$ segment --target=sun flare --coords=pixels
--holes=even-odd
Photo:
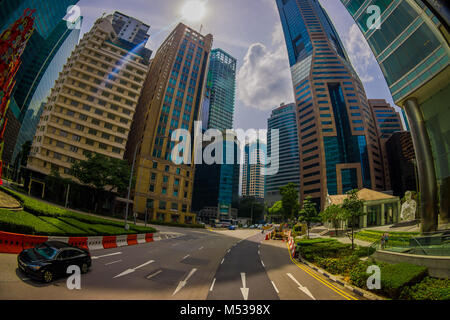
[[[193,22],[201,20],[204,16],[206,12],[206,8],[205,3],[204,1],[196,0],[190,0],[185,3],[185,4],[182,9],[182,15],[185,19]]]

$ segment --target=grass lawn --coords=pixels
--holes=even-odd
[[[417,232],[388,232],[389,236],[389,245],[394,246],[402,246],[409,245],[409,241],[411,238],[421,235]],[[373,243],[380,240],[385,231],[365,230],[356,233],[355,238],[361,240]]]
[[[126,231],[122,222],[109,220],[82,214],[47,204],[3,187],[0,187],[0,191],[4,192],[12,196],[20,202],[23,207],[23,211],[14,212],[7,210],[0,210],[0,230],[7,232],[47,236],[98,236],[121,235],[143,233],[153,233],[157,231],[155,228],[130,225],[130,230]]]

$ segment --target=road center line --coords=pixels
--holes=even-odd
[[[264,262],[261,260],[261,263],[264,268],[265,268]]]
[[[186,255],[181,261],[182,261],[188,258],[189,256],[190,258],[190,255]]]
[[[198,249],[201,250],[205,248],[203,246]]]
[[[210,288],[210,292],[212,292],[216,281],[216,279],[215,277]]]
[[[156,272],[151,275],[147,276],[147,279],[150,279],[156,276],[162,272],[162,270],[160,270]]]
[[[225,259],[226,258],[223,258],[221,264],[223,264]]]
[[[122,252],[116,252],[118,253],[114,253],[100,256],[96,257],[98,256],[94,256],[90,259],[94,259],[93,260],[102,258],[107,257],[118,255],[122,254]]]
[[[107,266],[117,263],[122,262],[122,260],[117,260],[119,261],[109,262],[111,263],[106,263],[105,266]]]
[[[274,288],[278,295],[280,293],[275,284],[272,280],[271,282]]]

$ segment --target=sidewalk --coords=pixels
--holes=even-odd
[[[369,242],[357,239],[354,239],[354,243],[357,245],[361,246],[368,247],[372,245],[372,242]],[[337,238],[333,237],[328,237],[328,236],[325,238],[330,238],[335,239],[341,242],[342,243],[347,244],[351,244],[351,240],[347,237],[341,237]]]

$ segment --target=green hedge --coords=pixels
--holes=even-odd
[[[389,245],[394,245],[401,246],[409,243],[410,239],[419,235],[419,233],[415,232],[389,232]],[[372,243],[381,240],[382,235],[386,232],[381,231],[369,230],[364,230],[355,234],[355,238],[363,241],[372,242]]]
[[[57,227],[27,212],[23,211],[16,211],[0,210],[0,230],[7,232],[23,234],[36,235],[44,235],[61,236],[65,235],[65,232]]]
[[[332,241],[321,241],[313,239],[317,241],[310,240],[297,242],[297,247],[301,255],[308,261],[315,262],[319,259],[328,258],[339,258],[343,256],[348,256],[352,255],[353,251],[350,244],[344,244],[334,239],[329,239]]]
[[[57,207],[29,197],[3,187],[0,187],[1,190],[15,198],[22,203],[25,212],[38,219],[41,218],[44,224],[34,232],[39,231],[42,235],[46,234],[44,230],[49,230],[48,235],[88,236],[113,235],[117,235],[141,233],[154,233],[158,231],[154,228],[131,225],[129,231],[124,230],[124,223],[83,214]],[[7,230],[16,230],[11,232],[34,234],[36,233],[30,233],[33,228],[26,228],[27,223],[15,223],[15,227],[12,223]],[[4,227],[1,229],[7,231]],[[21,221],[13,220],[17,222]]]
[[[73,237],[86,235],[85,231],[81,229],[75,227],[69,224],[68,224],[60,219],[51,217],[45,217],[43,216],[39,219],[43,220],[48,223],[53,225],[59,229],[60,229],[68,236],[75,236]]]
[[[366,273],[368,267],[375,264],[379,266],[381,271],[381,290],[378,292],[385,296],[394,299],[400,299],[403,291],[416,284],[421,282],[427,276],[427,268],[425,267],[409,264],[408,263],[392,264],[368,262],[361,262],[356,265],[350,273],[350,280],[352,284],[361,288],[368,290],[367,285],[367,280],[370,275]]]
[[[411,287],[407,287],[403,290],[401,295],[401,299],[408,300],[450,300],[450,279],[437,279],[429,277],[426,277],[423,281]]]

